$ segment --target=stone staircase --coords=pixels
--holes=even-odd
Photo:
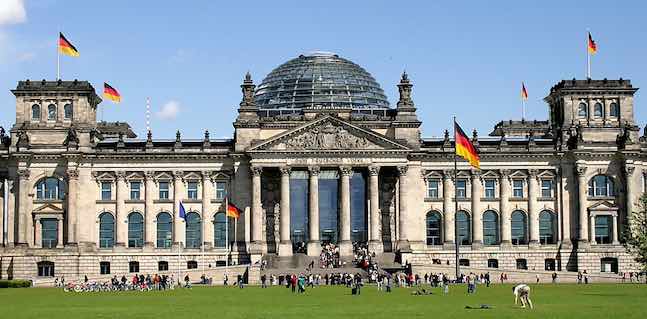
[[[337,268],[319,268],[319,256],[308,256],[304,254],[295,254],[292,256],[280,256],[269,254],[262,257],[267,263],[267,268],[260,272],[269,275],[283,275],[289,273],[296,273],[294,274],[305,273],[320,274],[322,275],[336,273],[359,273],[365,276],[366,272],[360,268],[354,266],[352,257],[342,257],[342,263],[344,266]],[[381,269],[391,271],[404,269],[402,265],[396,261],[396,255],[393,253],[384,253],[376,256],[376,261]],[[314,260],[315,267],[308,272],[307,267]]]

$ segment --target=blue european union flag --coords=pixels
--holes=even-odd
[[[180,202],[179,211],[179,217],[185,220],[186,222],[186,212],[182,202]]]

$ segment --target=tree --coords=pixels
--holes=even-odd
[[[640,208],[638,212],[633,212],[623,237],[624,237],[624,245],[628,253],[634,256],[635,261],[641,265],[643,271],[647,271],[647,193],[643,193],[639,200],[638,207]]]

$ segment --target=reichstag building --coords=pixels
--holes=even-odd
[[[455,179],[453,137],[427,138],[421,136],[421,122],[412,96],[413,81],[404,73],[397,84],[400,96],[394,106],[388,101],[381,87],[368,72],[355,63],[331,53],[318,52],[293,58],[272,71],[257,87],[248,73],[244,78],[232,139],[212,139],[206,131],[203,137],[186,139],[178,132],[175,140],[155,140],[151,132],[139,139],[125,122],[97,122],[97,106],[103,101],[88,81],[20,81],[12,92],[16,97],[15,124],[1,133],[0,160],[2,231],[0,275],[18,278],[114,274],[172,270],[176,262],[187,268],[253,263],[267,257],[277,260],[320,255],[323,244],[336,243],[343,258],[352,258],[354,243],[365,243],[373,253],[419,269],[454,264],[454,242],[461,243],[460,264],[476,268],[606,272],[634,271],[639,267],[622,247],[622,236],[645,186],[647,143],[634,118],[634,88],[629,80],[561,80],[545,96],[548,121],[500,121],[491,131],[480,135],[474,130],[472,140],[481,155],[481,170],[472,169],[461,159]],[[240,219],[226,218],[226,201],[241,209]],[[180,202],[187,210],[186,220],[179,218]]]

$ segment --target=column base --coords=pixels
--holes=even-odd
[[[400,252],[401,253],[407,253],[411,252],[411,248],[410,244],[408,240],[401,240],[397,242],[397,248]]]
[[[581,249],[588,249],[593,244],[587,240],[579,239],[578,238],[577,245],[578,250]]]
[[[500,247],[503,249],[511,249],[513,246],[511,242],[511,240],[503,240],[502,242],[501,240]]]
[[[321,252],[321,245],[319,241],[309,241],[307,244],[307,255],[310,256],[320,256]]]
[[[353,254],[353,249],[352,242],[349,240],[344,240],[339,243],[340,255],[341,256],[352,256]]]
[[[289,240],[285,241],[281,241],[279,244],[278,249],[278,255],[281,256],[292,256],[293,254],[292,242]]]
[[[443,244],[443,250],[449,250],[454,251],[455,249],[455,242],[453,241],[445,241]]]
[[[529,243],[529,248],[538,248],[540,246],[540,242],[537,240],[531,240]]]
[[[476,240],[478,241],[473,241],[471,244],[471,249],[474,250],[478,250],[483,248],[483,242],[480,240]]]
[[[384,251],[384,247],[382,242],[378,240],[370,240],[368,244],[368,248],[370,253],[382,254]]]
[[[263,254],[264,252],[264,246],[266,246],[263,242],[259,241],[255,241],[250,243],[249,252],[251,254]]]

